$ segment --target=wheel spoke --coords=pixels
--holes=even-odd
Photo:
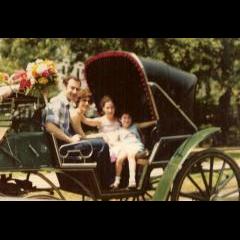
[[[192,183],[199,191],[202,195],[204,197],[205,197],[205,193],[203,191],[193,178],[188,174],[187,176]]]
[[[212,189],[213,175],[214,160],[214,159],[213,155],[210,159],[210,164],[209,179],[209,192],[210,194],[208,195],[211,195]]]
[[[144,201],[146,201],[146,199],[144,195],[142,195],[143,202]]]
[[[207,201],[207,199],[202,196],[197,192],[188,193],[180,192],[180,196],[189,198],[195,200],[203,201]]]
[[[152,198],[152,195],[150,193],[146,192],[144,193],[150,198]]]
[[[55,185],[52,181],[51,181],[43,174],[39,172],[35,173],[34,174],[42,179],[50,185],[48,186],[51,186],[54,191],[55,189],[55,191],[59,196],[62,200],[65,200],[65,198],[61,192]]]
[[[219,186],[217,190],[216,188],[217,193],[218,193],[232,180],[234,176],[234,173],[232,173],[230,177],[227,177]]]
[[[218,200],[219,197],[223,199],[232,195],[235,193],[238,193],[236,192],[240,193],[240,189],[235,189],[237,190],[234,190],[221,196],[217,197]]]
[[[223,174],[226,164],[226,162],[224,161],[221,169],[216,183],[215,187],[214,187],[216,195],[218,192],[218,188],[223,176]]]
[[[199,165],[200,171],[205,187],[205,188],[209,195],[210,197],[210,191],[209,186],[208,186],[206,177],[203,171],[202,165],[200,163]]]

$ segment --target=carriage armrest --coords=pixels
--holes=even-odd
[[[150,153],[146,148],[144,151],[138,152],[136,156],[136,160],[138,165],[148,165],[149,163],[149,159],[148,161],[150,154]]]
[[[67,144],[63,145],[59,148],[59,152],[60,156],[63,160],[67,159],[71,159],[85,162],[88,159],[92,157],[93,153],[93,147],[91,143],[87,140],[82,140],[81,143],[86,143],[84,144],[88,145],[88,150],[84,152],[80,149],[72,149],[72,146],[76,144]]]
[[[137,153],[136,156],[136,160],[141,159],[148,159],[150,155],[150,153],[146,148],[145,150]]]
[[[61,152],[62,148],[61,147],[59,148],[57,140],[53,134],[49,135],[51,136],[53,143],[57,159],[58,163],[61,168],[96,168],[97,164],[98,163],[87,163],[86,160],[86,156],[83,157],[82,153],[80,151],[76,151],[72,150],[68,151],[64,154],[62,156]],[[73,156],[75,158],[73,162],[65,162],[66,158],[67,158],[70,157],[70,160]],[[68,145],[67,143],[65,146]]]

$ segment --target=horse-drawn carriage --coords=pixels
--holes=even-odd
[[[131,113],[135,122],[147,125],[151,122],[155,122],[154,126],[147,127],[141,130],[147,150],[137,155],[137,189],[131,190],[126,188],[127,176],[123,177],[122,188],[115,190],[104,190],[100,184],[96,170],[98,164],[89,162],[79,151],[79,156],[73,162],[62,155],[57,144],[55,137],[47,134],[41,127],[41,109],[45,106],[37,99],[20,95],[4,101],[0,106],[0,137],[1,141],[0,148],[0,193],[4,196],[12,196],[54,199],[64,199],[63,190],[81,195],[82,199],[105,200],[117,199],[124,200],[145,200],[151,198],[155,200],[227,200],[232,199],[239,200],[240,174],[239,168],[235,161],[223,153],[216,150],[209,149],[202,151],[194,151],[195,147],[206,139],[220,131],[220,128],[211,128],[200,131],[192,121],[194,108],[195,94],[197,79],[194,75],[179,70],[161,62],[140,58],[133,53],[118,51],[102,53],[90,58],[85,64],[85,76],[93,96],[94,103],[98,103],[105,94],[113,98],[118,112],[127,111]],[[31,176],[37,176],[43,180],[50,186],[45,189],[34,186]],[[44,172],[56,173],[58,184],[54,183]],[[164,169],[163,174],[159,174],[159,170]],[[127,171],[123,171],[126,176]]]

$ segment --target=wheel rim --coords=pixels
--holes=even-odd
[[[182,201],[187,201],[191,200],[196,201],[240,201],[240,172],[238,167],[234,160],[222,153],[218,151],[205,151],[190,158],[183,167],[176,178],[173,188],[171,199],[175,201],[184,200]]]

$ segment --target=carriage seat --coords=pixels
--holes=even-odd
[[[148,165],[149,161],[148,159],[149,159],[150,154],[149,150],[145,149],[144,151],[138,152],[136,156],[136,160],[138,165]]]

